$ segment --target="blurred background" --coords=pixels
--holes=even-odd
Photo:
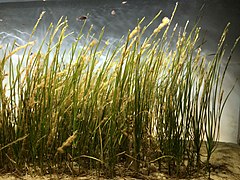
[[[56,24],[61,17],[67,17],[69,25],[69,32],[73,32],[64,45],[66,49],[70,48],[72,43],[75,39],[83,24],[82,19],[86,19],[86,25],[84,31],[85,33],[93,24],[93,32],[97,37],[100,33],[103,26],[105,30],[103,41],[108,41],[114,45],[115,42],[118,42],[123,35],[127,35],[128,31],[133,29],[139,20],[145,17],[145,20],[143,24],[147,24],[160,10],[164,10],[161,15],[146,33],[146,35],[150,34],[154,28],[158,26],[164,16],[170,17],[177,1],[179,3],[172,25],[178,23],[178,30],[182,29],[188,20],[190,21],[189,26],[189,30],[193,27],[196,21],[200,18],[199,26],[202,28],[202,36],[206,41],[203,46],[203,51],[205,55],[210,57],[216,51],[218,42],[224,29],[228,22],[230,22],[230,27],[228,37],[226,43],[226,56],[223,58],[226,60],[233,45],[236,39],[240,34],[240,0],[234,0],[170,0],[128,0],[126,1],[120,0],[33,0],[0,0],[0,45],[4,46],[14,41],[20,45],[25,44],[28,40],[34,25],[42,12],[45,11],[45,14],[40,24],[34,37],[39,43],[45,34],[50,23]],[[234,53],[225,78],[224,85],[225,93],[229,92],[233,85],[236,85],[226,105],[222,118],[221,124],[220,141],[236,143],[240,143],[240,80],[235,83],[240,77],[240,45],[238,45]]]

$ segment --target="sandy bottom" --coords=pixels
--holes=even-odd
[[[240,146],[235,144],[227,143],[219,143],[217,148],[213,154],[212,157],[211,161],[212,167],[211,179],[216,180],[240,180]],[[48,180],[57,179],[64,179],[68,180],[72,179],[81,180],[88,180],[97,179],[102,180],[107,179],[103,177],[99,177],[95,175],[90,175],[94,173],[89,173],[89,175],[85,175],[80,177],[73,177],[66,175],[54,175],[38,176],[28,175],[22,176],[20,177],[13,174],[8,174],[0,175],[0,180],[14,180],[18,179],[35,180],[40,180],[44,179]],[[128,180],[147,179],[152,180],[171,179],[175,179],[177,178],[169,177],[165,174],[154,172],[153,172],[149,175],[144,175],[144,172],[140,178],[133,178],[129,175],[126,174],[128,173],[124,173],[122,177],[118,176],[113,179],[120,180]],[[208,176],[202,174],[197,177],[193,177],[190,179],[197,180],[201,180],[208,179]],[[204,155],[205,151],[201,153]]]

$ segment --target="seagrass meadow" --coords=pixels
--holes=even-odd
[[[64,50],[62,45],[69,36],[67,18],[61,18],[56,25],[50,24],[47,33],[38,47],[32,38],[44,13],[42,14],[34,27],[28,43],[18,47],[15,42],[5,47],[1,46],[2,57],[0,63],[0,166],[1,172],[25,172],[30,171],[41,174],[58,173],[64,173],[78,175],[85,169],[91,169],[107,177],[116,177],[116,168],[120,165],[135,172],[136,176],[140,174],[143,168],[150,173],[153,166],[159,171],[173,176],[188,177],[203,169],[210,175],[211,169],[210,159],[218,143],[220,122],[224,106],[231,92],[223,92],[223,80],[234,49],[239,39],[235,42],[226,64],[221,63],[225,50],[225,41],[229,25],[224,29],[219,41],[215,54],[207,57],[202,52],[201,29],[196,24],[192,29],[188,29],[188,21],[183,29],[176,31],[177,25],[172,28],[171,24],[176,8],[171,17],[163,17],[160,12],[146,26],[141,25],[144,19],[139,21],[134,29],[115,46],[111,46],[108,42],[103,42],[104,28],[98,37],[91,38],[91,41],[82,41],[82,37],[93,35],[90,28],[87,34],[83,34],[81,29],[76,40],[69,45],[70,50]],[[145,30],[150,28],[152,23],[161,19],[158,27],[153,30],[151,35],[144,37]],[[203,157],[200,151],[203,147],[207,153],[207,157]],[[18,59],[12,57],[21,51]],[[177,42],[173,37],[177,34]]]

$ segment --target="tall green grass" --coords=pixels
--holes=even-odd
[[[112,177],[116,175],[116,165],[121,164],[127,168],[134,167],[136,173],[141,173],[141,169],[147,167],[150,174],[152,164],[158,167],[159,171],[178,176],[185,174],[190,175],[205,166],[210,170],[209,161],[218,141],[221,115],[229,93],[224,96],[222,84],[226,70],[230,60],[229,58],[226,66],[222,68],[222,58],[224,54],[224,47],[228,26],[224,31],[219,43],[214,57],[207,57],[202,53],[199,38],[200,28],[195,27],[191,30],[187,30],[188,22],[182,31],[176,32],[177,26],[170,30],[171,19],[165,18],[149,37],[143,38],[146,30],[162,14],[160,13],[146,26],[142,26],[142,19],[134,30],[130,31],[127,37],[115,47],[111,47],[101,41],[104,33],[104,28],[98,37],[80,46],[83,35],[81,30],[76,41],[71,44],[71,48],[69,52],[63,50],[62,44],[69,34],[66,33],[68,26],[67,20],[60,19],[55,27],[51,24],[37,51],[33,52],[34,44],[30,38],[28,44],[15,48],[14,44],[2,50],[3,54],[0,64],[0,92],[0,169],[11,172],[16,171],[23,172],[32,169],[36,173],[66,173],[79,174],[84,169],[94,169]],[[207,155],[207,163],[202,163],[200,150],[204,141],[206,145]],[[12,59],[13,55],[23,49],[22,58]],[[47,43],[47,51],[42,50]],[[37,24],[32,32],[37,31]],[[178,35],[176,44],[173,40]],[[92,33],[90,28],[88,36]]]

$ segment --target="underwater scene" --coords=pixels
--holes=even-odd
[[[163,179],[194,179],[198,180],[209,179],[220,180],[225,179],[240,180],[240,26],[240,1],[236,0],[125,0],[0,0],[0,163],[0,179],[123,179],[129,180],[142,179],[158,180]]]

